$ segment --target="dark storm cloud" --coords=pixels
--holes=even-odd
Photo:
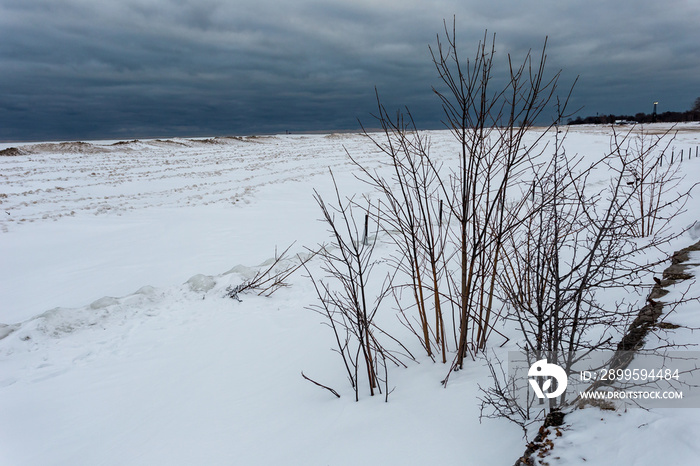
[[[498,53],[521,57],[530,48],[537,49],[549,35],[549,64],[552,70],[563,68],[565,81],[581,76],[573,104],[587,106],[583,114],[649,112],[652,100],[660,100],[662,109],[685,110],[700,92],[699,7],[696,2],[606,1],[569,2],[537,1],[482,2],[472,1],[386,1],[173,0],[0,0],[0,139],[11,140],[201,135],[357,128],[356,117],[371,125],[375,85],[389,108],[408,105],[424,125],[438,127],[437,105],[430,88],[436,81],[428,50],[444,20],[456,14],[459,40],[468,56],[486,29],[497,34]]]

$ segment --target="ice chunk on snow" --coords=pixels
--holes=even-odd
[[[239,264],[223,274],[223,275],[234,274],[238,274],[245,279],[252,279],[255,275],[257,271],[256,269]]]
[[[118,303],[118,299],[113,297],[106,296],[99,299],[90,304],[90,308],[94,310],[102,309],[107,307]]]
[[[189,286],[190,290],[197,292],[206,292],[212,289],[216,284],[215,279],[211,276],[201,274],[197,274],[192,277],[186,282]]]
[[[4,338],[14,331],[16,328],[16,326],[10,326],[6,324],[0,324],[0,340]]]
[[[152,286],[148,285],[147,285],[138,289],[134,294],[135,295],[142,295],[151,297],[156,295],[156,288]]]

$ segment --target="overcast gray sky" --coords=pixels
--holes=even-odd
[[[580,75],[572,104],[585,107],[581,114],[651,112],[654,99],[660,102],[658,110],[687,110],[700,94],[700,0],[593,0],[579,1],[521,0],[499,1],[469,0],[285,0],[0,0],[0,140],[87,139],[248,134],[293,131],[356,129],[358,118],[371,127],[375,85],[389,109],[409,106],[421,126],[440,127],[438,103],[430,88],[438,82],[428,49],[442,28],[443,19],[456,16],[458,39],[466,55],[471,55],[486,30],[495,34],[501,60],[509,53],[520,58],[529,48],[538,49],[549,35],[548,64],[552,72],[563,69],[563,85]]]

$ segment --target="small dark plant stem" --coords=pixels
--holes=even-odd
[[[329,387],[319,383],[307,377],[302,370],[301,374],[304,379],[311,382],[312,383],[329,391],[333,394],[338,398],[342,397],[333,389]]]

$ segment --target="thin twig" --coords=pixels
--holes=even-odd
[[[301,374],[304,379],[313,383],[314,384],[327,390],[334,394],[337,398],[338,398],[342,397],[335,390],[329,387],[319,383],[313,380],[306,376],[305,375],[302,370]]]

